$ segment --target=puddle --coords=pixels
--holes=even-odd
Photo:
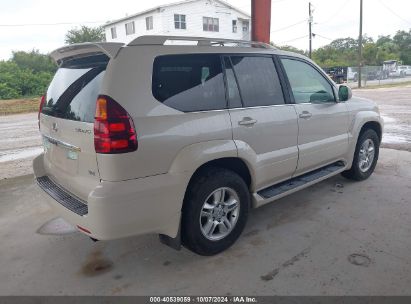
[[[28,148],[18,149],[8,150],[0,152],[0,163],[3,162],[13,161],[27,158],[39,155],[43,151],[43,147],[31,147],[33,148]]]
[[[41,136],[39,135],[32,135],[34,136],[18,137],[2,138],[0,139],[0,143],[9,143],[24,142],[37,140],[41,140]]]
[[[60,218],[55,218],[47,222],[40,227],[37,231],[37,233],[44,235],[65,235],[74,233],[79,231],[75,228],[75,227],[68,223],[63,219],[59,217]]]
[[[382,142],[385,143],[389,144],[400,143],[407,143],[411,141],[411,140],[406,140],[408,139],[402,136],[397,135],[390,133],[384,133],[383,135]]]

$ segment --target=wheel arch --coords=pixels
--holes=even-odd
[[[207,168],[214,167],[230,170],[238,174],[244,181],[248,187],[250,187],[252,180],[251,176],[250,171],[245,161],[237,157],[223,157],[225,158],[220,158],[208,161],[203,164],[197,168],[191,177],[189,183],[190,184],[195,177],[202,173],[203,170],[207,170]]]
[[[186,203],[186,197],[188,190],[196,179],[199,176],[209,168],[218,168],[230,170],[238,174],[244,181],[249,190],[252,182],[252,177],[249,169],[245,161],[237,157],[224,157],[221,158],[210,160],[204,163],[195,170],[190,178],[185,191],[183,204],[182,205],[182,211]]]
[[[347,167],[351,168],[357,143],[362,133],[366,130],[370,129],[374,130],[377,134],[381,144],[383,129],[383,122],[380,116],[376,112],[370,111],[365,111],[357,114],[350,128],[350,132],[351,136],[350,145],[347,156]]]
[[[375,121],[369,121],[365,123],[364,123],[360,131],[359,135],[360,137],[362,133],[369,129],[374,130],[377,134],[380,142],[381,144],[382,138],[382,127],[380,123]]]

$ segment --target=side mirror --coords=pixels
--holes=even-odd
[[[346,85],[341,85],[340,84],[338,93],[339,97],[339,101],[342,102],[346,101],[352,98],[352,91],[350,87]]]

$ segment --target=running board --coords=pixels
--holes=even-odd
[[[326,166],[302,175],[297,177],[292,178],[288,180],[261,190],[256,193],[262,197],[262,198],[267,199],[273,198],[285,193],[304,186],[305,185],[310,185],[314,182],[323,180],[325,177],[334,175],[344,170],[345,166],[344,162],[339,161]]]

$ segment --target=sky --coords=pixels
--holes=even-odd
[[[20,50],[29,51],[36,48],[44,54],[64,45],[64,37],[67,31],[80,25],[95,26],[101,25],[110,20],[114,20],[129,15],[163,4],[174,2],[177,0],[152,0],[148,1],[134,0],[119,0],[113,1],[91,0],[70,0],[66,6],[63,1],[49,0],[0,0],[0,61],[9,59],[13,50]],[[329,44],[333,39],[347,37],[358,37],[360,0],[310,0],[314,8],[314,19],[313,32],[316,36],[313,41],[313,49]],[[290,45],[302,49],[308,49],[308,0],[272,0],[271,41],[279,45]],[[393,35],[398,30],[407,30],[411,28],[411,0],[364,0],[364,14],[363,33],[376,39],[380,35]],[[249,13],[251,0],[226,0],[231,4]]]

